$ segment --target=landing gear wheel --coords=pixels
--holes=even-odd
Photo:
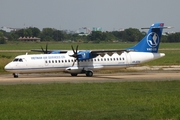
[[[77,76],[77,74],[75,73],[71,73],[71,76]]]
[[[87,71],[86,74],[87,77],[92,77],[93,75],[93,71]]]
[[[13,74],[14,78],[18,78],[18,74],[14,73]]]

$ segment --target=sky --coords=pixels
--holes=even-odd
[[[174,28],[168,31],[180,32],[180,0],[0,0],[0,27],[4,26],[8,27],[12,27],[19,28],[32,26],[40,29],[50,27],[48,28],[53,28],[61,30],[76,30],[80,28],[85,27],[92,29],[94,27],[102,27],[102,31],[110,31],[123,29],[130,28],[137,28],[139,29],[143,27],[148,27],[152,24],[156,22],[161,22],[165,23],[165,26],[173,26]]]

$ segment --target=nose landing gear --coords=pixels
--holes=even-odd
[[[14,73],[13,74],[14,78],[18,78],[18,74]]]

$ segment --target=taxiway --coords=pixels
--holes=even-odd
[[[144,72],[127,72],[108,74],[94,74],[94,76],[92,77],[86,77],[83,73],[81,76],[81,74],[76,77],[71,77],[70,74],[55,73],[33,74],[21,74],[20,73],[19,78],[12,78],[14,77],[10,74],[6,74],[0,75],[0,83],[1,85],[14,84],[35,84],[54,83],[79,83],[86,82],[90,83],[97,82],[101,83],[102,82],[123,82],[128,81],[126,82],[135,81],[163,81],[180,80],[180,71],[146,71]]]

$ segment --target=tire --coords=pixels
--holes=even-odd
[[[79,74],[73,73],[71,73],[71,76],[77,76]]]
[[[93,75],[93,71],[87,71],[86,74],[87,77],[92,77]]]
[[[14,73],[13,74],[14,78],[18,78],[18,74]]]

